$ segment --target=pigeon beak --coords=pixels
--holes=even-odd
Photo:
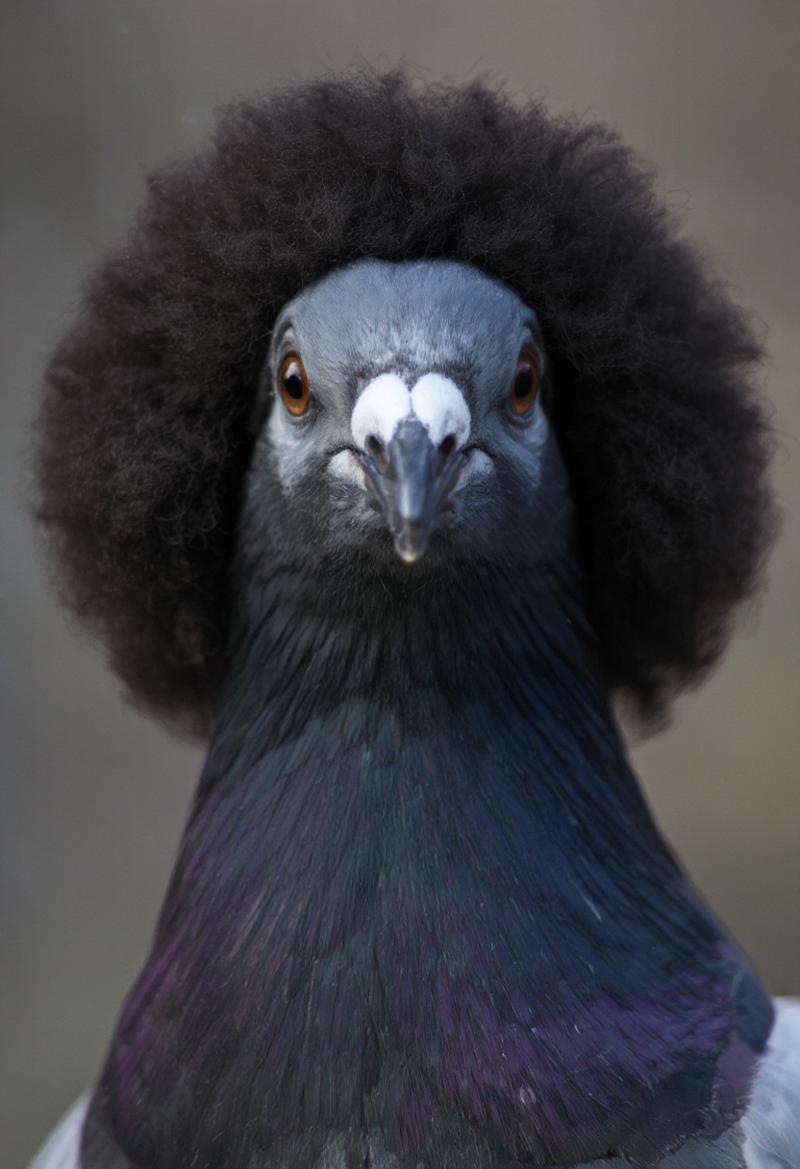
[[[449,434],[437,447],[431,442],[428,430],[418,419],[413,417],[402,420],[397,426],[387,449],[375,438],[368,441],[365,463],[367,483],[385,513],[398,555],[407,563],[415,562],[426,550],[434,522],[454,483],[462,461],[455,436]]]

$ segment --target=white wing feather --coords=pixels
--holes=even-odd
[[[759,1064],[748,1109],[741,1122],[745,1138],[744,1149],[747,1169],[800,1169],[800,1000],[777,999],[775,1023],[765,1055]]]
[[[89,1102],[88,1094],[79,1099],[63,1118],[31,1162],[29,1169],[80,1169],[80,1147],[81,1133]]]

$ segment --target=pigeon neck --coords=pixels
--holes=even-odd
[[[288,571],[245,600],[232,641],[233,666],[201,783],[149,960],[124,1009],[95,1109],[110,1108],[137,1163],[176,1169],[190,1160],[219,1169],[257,1163],[266,1169],[352,1162],[319,1160],[332,1141],[342,1141],[361,1165],[397,1166],[379,1158],[374,1140],[416,1165],[500,1166],[513,1156],[540,1165],[578,1163],[613,1151],[649,1163],[693,1133],[722,1128],[741,1110],[753,1055],[769,1029],[769,1004],[748,969],[687,884],[655,828],[630,770],[598,675],[575,574],[566,566],[546,575],[466,577],[446,589],[432,578],[353,593],[333,576],[314,595]],[[219,1143],[220,1132],[238,1134],[230,1147]]]
[[[335,566],[310,578],[293,570],[275,571],[264,584],[251,572],[231,637],[229,682],[222,697],[215,739],[233,734],[251,739],[257,725],[264,746],[274,747],[293,737],[309,740],[320,720],[337,719],[360,741],[370,738],[375,724],[393,722],[402,736],[416,731],[438,740],[475,726],[476,707],[487,741],[506,732],[506,724],[524,713],[530,733],[548,722],[547,708],[540,705],[543,688],[570,707],[578,722],[599,720],[616,736],[597,661],[594,637],[583,612],[580,577],[573,562],[566,558],[552,565],[510,570],[468,564],[444,577],[406,569],[384,576],[343,572]]]

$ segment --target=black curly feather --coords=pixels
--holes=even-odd
[[[631,690],[652,713],[662,710],[671,690],[702,675],[723,647],[733,606],[752,593],[775,524],[766,473],[771,444],[765,414],[752,384],[761,349],[748,322],[654,196],[650,172],[607,127],[551,117],[538,103],[520,108],[482,84],[415,90],[400,72],[318,81],[227,110],[205,155],[152,175],[146,205],[128,242],[104,263],[89,284],[79,317],[50,362],[38,447],[39,509],[62,573],[68,604],[100,633],[134,700],[200,731],[206,726],[225,665],[226,582],[243,472],[252,446],[247,422],[272,323],[280,306],[311,280],[360,256],[460,258],[503,280],[538,311],[555,374],[554,420],[572,480],[589,604],[611,688]]]

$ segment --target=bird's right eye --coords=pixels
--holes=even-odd
[[[292,352],[286,355],[281,363],[278,375],[278,391],[285,407],[292,416],[299,417],[306,413],[310,405],[311,397],[306,371],[300,358],[296,353]]]

